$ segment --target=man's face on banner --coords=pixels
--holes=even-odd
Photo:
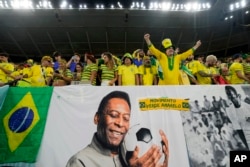
[[[241,106],[241,102],[239,94],[236,93],[238,92],[235,92],[231,90],[230,89],[230,94],[229,98],[233,104],[234,104],[235,108],[239,108]]]
[[[113,98],[111,99],[110,99],[108,104],[102,116],[100,116],[98,123],[98,129],[97,131],[98,135],[102,141],[102,143],[107,144],[105,145],[112,148],[117,147],[118,147],[123,140],[129,128],[130,124],[130,108],[128,104],[124,99],[118,98]]]

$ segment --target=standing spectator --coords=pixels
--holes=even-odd
[[[29,78],[31,82],[31,86],[50,86],[51,84],[52,79],[54,71],[53,68],[50,67],[52,62],[52,58],[49,56],[43,56],[41,60],[41,65],[33,65],[30,70],[30,76]]]
[[[91,85],[96,85],[96,79],[97,75],[98,67],[96,63],[96,59],[93,54],[89,54],[87,53],[85,54],[85,58],[86,66],[84,68],[82,75],[81,81],[83,81]]]
[[[216,63],[217,59],[216,56],[212,55],[210,55],[206,57],[206,61],[205,64],[200,63],[197,70],[197,76],[196,74],[198,82],[198,83],[204,85],[210,85],[215,83],[216,85],[215,81],[216,82],[214,78],[220,75],[217,72],[216,68],[214,67]]]
[[[118,85],[124,86],[135,85],[139,85],[139,83],[138,68],[133,64],[133,60],[132,57],[130,53],[126,53],[123,57],[122,62],[122,66],[121,64],[118,68]]]
[[[54,70],[58,70],[59,66],[59,62],[62,58],[62,56],[60,52],[56,51],[52,53],[54,54],[52,55],[55,60],[54,65],[53,66]]]
[[[144,56],[143,60],[143,64],[139,66],[138,71],[139,69],[139,79],[140,85],[157,85],[157,73],[156,66],[153,66],[151,63],[150,57],[148,56]]]
[[[138,67],[142,65],[143,65],[143,59],[145,55],[144,51],[142,49],[138,49],[134,51],[132,55],[133,59],[133,63]]]
[[[99,67],[100,76],[101,80],[101,86],[114,86],[116,81],[117,81],[118,77],[118,69],[114,62],[112,54],[108,52],[105,52],[101,55],[103,55],[104,64],[101,64]]]
[[[65,59],[61,59],[60,61],[59,59],[59,66],[58,70],[55,71],[54,74],[53,86],[62,86],[69,85],[71,83],[73,76],[70,70],[66,67],[66,63],[67,63]]]
[[[67,63],[67,68],[69,68],[71,72],[74,72],[76,68],[76,64],[79,63],[80,63],[80,61],[81,55],[78,53],[74,53],[74,57],[73,55],[71,58]]]
[[[230,80],[230,84],[244,84],[245,82],[250,83],[250,80],[245,76],[244,71],[243,65],[241,64],[242,62],[242,58],[241,54],[236,54],[232,56],[233,63],[230,65],[229,70],[231,75]]]
[[[194,53],[195,50],[201,45],[201,41],[197,41],[196,45],[192,48],[185,52],[181,54],[175,54],[174,46],[172,44],[171,40],[167,38],[162,41],[162,44],[165,50],[165,54],[159,50],[155,48],[150,39],[150,34],[146,34],[145,33],[144,38],[152,54],[155,55],[159,62],[160,66],[159,81],[158,85],[179,85],[179,73],[181,61],[185,60],[187,57]]]
[[[1,86],[8,83],[9,78],[8,77],[14,70],[14,65],[8,62],[9,54],[7,53],[0,53],[0,86]]]
[[[194,60],[194,55],[193,54],[191,55],[186,59],[187,61],[186,65],[185,65],[191,72],[195,77],[198,69],[198,67],[200,63],[198,60]]]

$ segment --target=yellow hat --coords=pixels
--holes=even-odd
[[[163,47],[166,49],[170,47],[174,47],[172,44],[171,40],[168,38],[167,38],[163,40],[162,43]]]
[[[27,63],[32,64],[34,63],[33,59],[29,59],[28,58]]]
[[[52,58],[49,56],[43,56],[41,61],[48,60],[46,61],[51,61],[52,63]]]
[[[129,53],[125,53],[123,57],[124,58],[126,58],[127,57],[132,59],[132,55]]]

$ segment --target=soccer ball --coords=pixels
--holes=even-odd
[[[123,160],[124,160],[126,164],[132,156],[134,151],[137,145],[139,148],[139,157],[140,157],[146,153],[153,144],[155,144],[161,147],[162,148],[160,135],[159,133],[157,134],[152,133],[152,130],[149,128],[145,126],[139,125],[141,124],[136,124],[130,128],[125,137],[121,146],[121,153]],[[162,162],[164,161],[162,160],[161,160]]]

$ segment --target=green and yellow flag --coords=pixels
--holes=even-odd
[[[36,88],[31,88],[29,87],[25,88],[11,87],[8,91],[4,104],[0,112],[0,163],[19,162],[28,162],[30,163],[35,162],[37,154],[38,153],[46,122],[47,115],[51,96],[53,87]]]

